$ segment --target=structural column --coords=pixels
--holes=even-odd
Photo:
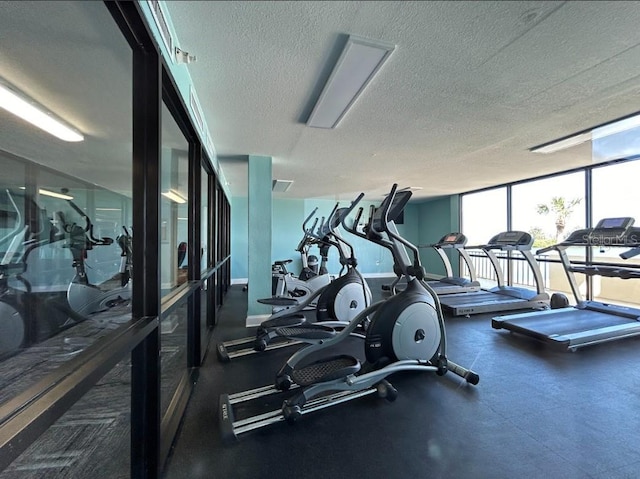
[[[267,318],[271,311],[271,307],[258,303],[257,299],[271,297],[271,253],[272,231],[272,157],[249,155],[248,160],[248,301],[247,326],[255,325]]]

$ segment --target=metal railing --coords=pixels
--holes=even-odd
[[[499,264],[503,271],[505,282],[509,283],[510,277],[510,285],[523,287],[536,288],[535,277],[533,272],[524,258],[517,253],[513,254],[509,257],[506,252],[496,252]],[[484,254],[471,252],[470,255],[472,264],[476,271],[477,278],[481,283],[488,282],[495,284],[497,283],[497,279],[495,271],[488,257]],[[543,279],[545,286],[549,281],[549,262],[545,261],[537,261],[541,270]],[[469,278],[468,272],[465,270],[462,276]],[[511,264],[509,273],[509,263]]]

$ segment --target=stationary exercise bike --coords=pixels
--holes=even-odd
[[[424,270],[420,263],[418,248],[399,235],[393,221],[388,220],[401,212],[411,195],[411,191],[407,190],[396,193],[397,185],[393,185],[391,192],[371,217],[365,227],[364,236],[371,241],[390,250],[396,263],[407,279],[407,288],[396,295],[372,305],[365,309],[346,327],[329,339],[306,346],[294,353],[278,373],[273,387],[265,387],[230,395],[225,394],[220,397],[219,416],[224,438],[236,438],[240,434],[282,421],[292,423],[298,420],[302,415],[374,393],[390,401],[396,400],[398,392],[387,380],[390,375],[404,371],[432,372],[442,376],[451,371],[473,386],[479,383],[479,375],[449,360],[446,355],[446,337],[444,321],[437,296],[424,281]],[[342,342],[367,320],[372,315],[363,343],[366,360],[363,364],[354,357],[345,354],[329,355],[317,360],[310,359]],[[252,401],[268,404],[264,397],[277,394],[290,388],[293,394],[282,403],[281,409],[262,413],[236,421],[234,406]],[[408,256],[406,247],[412,252],[413,260]]]
[[[219,343],[216,349],[219,360],[227,363],[230,359],[255,353],[301,343],[314,343],[335,335],[337,330],[344,327],[361,311],[371,303],[371,293],[368,285],[357,269],[357,260],[352,246],[337,231],[343,220],[355,207],[364,195],[360,195],[348,208],[339,208],[337,203],[327,221],[328,232],[321,238],[316,238],[336,248],[339,252],[341,263],[346,272],[322,289],[307,297],[304,301],[287,306],[273,315],[259,326],[255,336]],[[316,303],[316,322],[308,322],[302,313],[311,303]],[[274,305],[276,300],[263,299],[259,302]]]

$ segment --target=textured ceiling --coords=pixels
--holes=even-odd
[[[67,121],[84,134],[86,141],[71,143],[61,141],[0,109],[0,149],[71,175],[127,195],[131,195],[131,94],[131,50],[105,6],[102,2],[56,2],[2,1],[0,5],[0,77],[38,103]],[[60,183],[42,185],[55,189],[71,186],[68,180],[59,179]],[[16,172],[24,182],[24,173]]]
[[[273,178],[296,180],[289,192],[275,194],[286,199],[320,197],[346,199],[361,191],[381,196],[392,182],[424,188],[413,195],[424,198],[455,193],[585,165],[592,161],[589,144],[547,156],[530,153],[527,148],[639,111],[640,31],[636,23],[640,15],[639,2],[507,2],[240,2],[168,1],[167,5],[182,49],[197,56],[197,62],[188,65],[232,194],[245,196],[247,169],[241,155],[254,154],[273,156]],[[396,50],[335,130],[312,129],[303,124],[332,67],[346,33],[396,43]]]
[[[591,163],[589,144],[550,155],[531,154],[528,148],[640,110],[640,2],[242,2],[168,1],[167,6],[177,32],[178,45],[198,58],[188,65],[232,194],[246,195],[246,154],[272,155],[274,178],[296,180],[290,191],[276,197],[350,199],[361,191],[378,198],[393,183],[424,188],[413,195],[424,198],[466,191]],[[121,92],[131,91],[131,52],[102,2],[50,2],[0,1],[0,76],[80,129],[87,139],[78,145],[58,142],[0,111],[0,148],[125,194],[131,192],[131,97]],[[304,122],[327,77],[347,33],[396,43],[395,52],[335,130],[307,128]],[[170,124],[163,127],[165,136],[173,134]]]

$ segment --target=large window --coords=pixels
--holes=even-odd
[[[476,245],[485,244],[495,235],[502,231],[507,230],[507,203],[506,188],[503,187],[464,195],[461,202],[462,216],[462,231],[467,237],[470,245]]]
[[[529,232],[534,238],[533,251],[558,243],[574,231],[585,227],[586,215],[585,184],[585,174],[584,171],[516,184],[512,188],[512,229]],[[572,297],[570,287],[564,269],[558,261],[539,261],[544,285],[549,291],[562,292]],[[535,287],[530,270],[523,262],[512,261],[512,283],[531,288]],[[567,253],[572,261],[585,261],[585,247],[568,248]],[[557,250],[550,250],[538,258],[544,260],[549,259],[558,260]],[[580,284],[584,285],[584,278],[579,278]]]
[[[601,219],[609,217],[633,217],[636,221],[636,226],[640,226],[640,205],[638,201],[637,180],[640,176],[640,161],[632,161],[593,169],[592,175],[592,212],[594,226]],[[602,301],[636,305],[640,304],[640,281],[609,277],[602,277],[598,276],[593,278],[593,297]],[[621,259],[620,254],[627,248],[611,247],[604,246],[592,248],[593,261],[619,264],[632,267],[640,265],[640,257],[636,256],[627,260]]]
[[[523,182],[494,189],[462,195],[462,230],[470,239],[470,243],[475,243],[477,237],[487,233],[488,225],[506,225],[508,219],[512,230],[524,230],[534,235],[533,251],[561,242],[575,230],[596,225],[600,219],[611,217],[625,217],[640,218],[640,204],[638,204],[635,184],[640,174],[640,161],[633,159],[627,161],[619,160],[611,164],[588,167],[569,173]],[[615,303],[639,305],[640,284],[637,280],[595,275],[574,274],[583,299],[592,299]],[[621,259],[620,255],[626,248],[605,246],[601,247],[570,247],[565,250],[571,262],[579,264],[620,265],[632,268],[640,266],[640,258]],[[537,256],[546,289],[550,292],[561,292],[567,295],[571,303],[576,304],[564,270],[554,249]],[[510,284],[533,287],[532,277],[521,261],[504,254],[501,261]],[[494,277],[487,261],[477,255],[473,255],[479,279],[485,285],[491,285]],[[626,132],[617,136],[615,147],[618,152],[626,151],[622,142],[625,138],[632,143],[629,150],[636,153],[635,136]],[[606,145],[601,141],[593,143],[594,158],[600,158]],[[512,199],[508,205],[507,196]],[[512,213],[507,219],[507,211]],[[607,152],[615,151],[610,147]]]
[[[507,202],[506,188],[502,187],[479,192],[463,195],[461,201],[462,216],[461,227],[462,232],[467,236],[469,246],[485,245],[492,237],[501,232],[507,230]],[[497,285],[497,277],[494,269],[489,259],[479,250],[474,250],[469,252],[478,278],[483,287],[491,287]],[[465,277],[469,277],[465,267],[460,274]]]

